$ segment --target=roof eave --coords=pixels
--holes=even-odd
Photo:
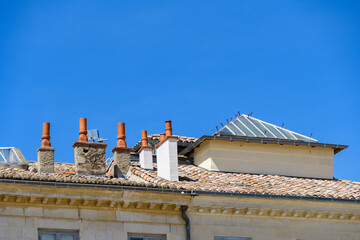
[[[322,143],[316,142],[309,142],[289,140],[284,140],[278,139],[250,137],[230,136],[217,136],[203,135],[203,136],[199,138],[199,139],[179,153],[181,155],[185,155],[185,156],[191,152],[194,149],[204,142],[210,140],[236,141],[243,142],[254,142],[268,144],[292,145],[297,146],[322,147],[335,149],[334,150],[334,154],[336,154],[341,151],[347,148],[348,147],[347,145],[331,144]]]

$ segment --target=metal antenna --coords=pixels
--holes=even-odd
[[[283,122],[281,128],[283,128],[284,124]]]
[[[87,130],[87,135],[88,139],[93,141],[94,142],[101,143],[108,140],[109,139],[104,139],[100,137],[99,132],[99,130],[97,129],[90,129],[92,130]]]

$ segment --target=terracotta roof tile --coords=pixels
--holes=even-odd
[[[29,170],[13,168],[0,168],[0,178],[5,179],[12,179],[55,182],[81,183],[84,184],[104,184],[115,185],[138,186],[153,188],[175,189],[180,190],[189,191],[193,190],[198,191],[204,191],[234,193],[285,196],[345,199],[360,200],[360,182],[356,182],[345,180],[330,180],[290,177],[274,175],[216,172],[209,171],[191,164],[179,164],[179,182],[171,182],[157,177],[156,164],[154,164],[154,170],[146,170],[139,167],[138,163],[132,163],[130,169],[133,174],[145,180],[145,183],[132,181],[122,178],[109,178],[113,176],[104,177],[88,176],[81,176],[74,174],[74,164],[59,163],[55,163],[56,172],[52,174],[40,173],[36,172],[36,162],[29,162]]]
[[[67,163],[55,162],[54,165],[54,171],[57,172],[68,173],[75,174],[75,164],[71,163]],[[29,166],[29,170],[32,171],[37,171],[37,161],[28,161]]]
[[[142,178],[147,181],[164,186],[173,187],[177,189],[190,191],[191,190],[219,192],[245,193],[250,194],[275,195],[282,196],[313,197],[347,199],[353,199],[360,200],[360,182],[355,182],[344,180],[329,180],[305,178],[271,175],[236,173],[212,172],[193,165],[179,165],[179,182],[171,182],[157,177],[156,164],[154,164],[154,170],[146,170],[139,167],[137,163],[130,168],[132,173]]]

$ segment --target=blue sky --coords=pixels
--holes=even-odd
[[[107,157],[111,156],[111,150],[116,144],[117,122],[126,122],[127,142],[132,147],[141,137],[141,130],[146,129],[149,134],[164,132],[164,120],[172,119],[174,134],[197,137],[212,133],[212,129],[239,111],[246,114],[252,112],[254,117],[278,125],[308,136],[312,133],[320,142],[349,145],[348,149],[336,155],[334,162],[334,176],[338,178],[360,181],[359,105],[360,101],[360,1],[208,1],[0,1],[0,105],[1,109],[0,128],[0,146],[18,146],[28,160],[36,160],[36,149],[40,146],[42,122],[51,121],[51,141],[55,151],[55,160],[61,162],[73,162],[73,143],[78,139],[78,118],[87,116],[89,129],[98,128],[102,137],[108,138]]]

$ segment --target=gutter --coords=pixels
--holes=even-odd
[[[206,141],[211,140],[235,141],[242,142],[252,142],[268,144],[290,145],[299,146],[320,147],[333,148],[334,150],[334,154],[335,154],[347,148],[348,146],[346,145],[330,144],[314,142],[293,141],[291,140],[283,140],[271,138],[246,137],[234,136],[213,136],[205,135],[201,137],[200,137],[197,141],[193,143],[180,152],[179,155],[186,155],[190,153],[194,148],[199,147],[200,144]]]
[[[187,215],[186,214],[187,206],[181,206],[182,216],[185,221],[186,225],[186,240],[190,240],[190,221]]]

